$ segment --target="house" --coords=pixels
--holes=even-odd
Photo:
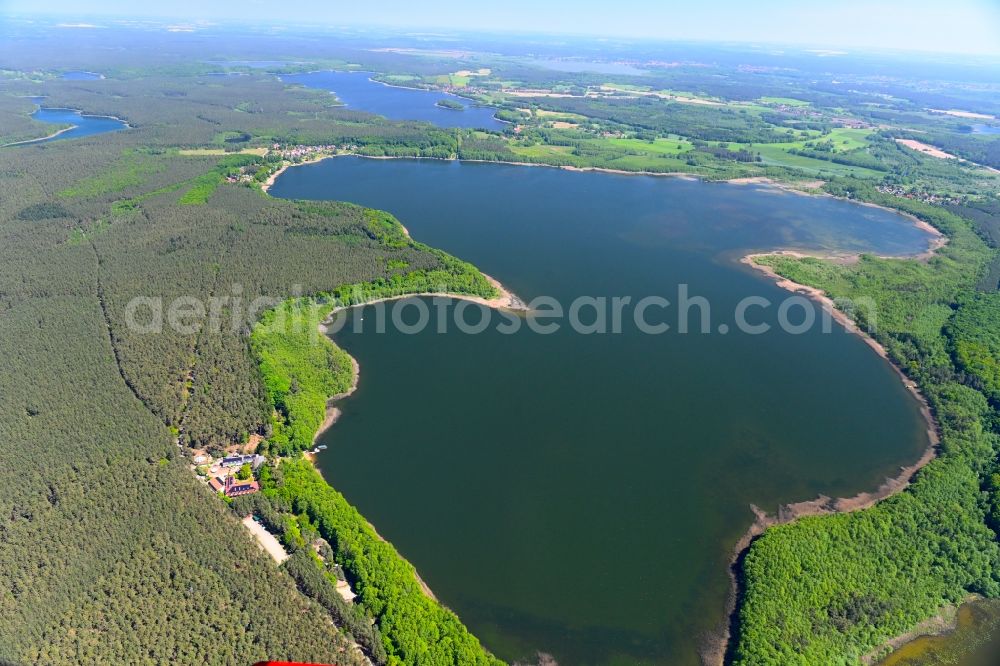
[[[228,497],[237,497],[243,495],[251,494],[259,491],[259,485],[257,481],[252,479],[246,480],[239,480],[232,476],[216,476],[209,480],[210,487],[217,492],[222,492]]]
[[[248,454],[246,455],[241,455],[227,456],[223,458],[221,464],[223,468],[236,468],[241,467],[245,464],[249,464],[254,469],[258,468],[265,460],[264,456]]]

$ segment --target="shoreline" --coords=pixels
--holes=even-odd
[[[740,263],[770,279],[780,288],[813,300],[850,333],[856,335],[892,368],[907,391],[917,402],[925,424],[928,444],[919,458],[912,464],[901,466],[895,476],[886,478],[874,491],[862,491],[850,497],[831,498],[822,494],[813,499],[780,505],[773,515],[751,503],[750,508],[756,518],[734,545],[729,564],[730,591],[726,603],[726,614],[722,626],[707,639],[701,651],[703,663],[707,666],[724,666],[732,648],[733,627],[738,624],[738,603],[742,590],[740,564],[754,541],[772,526],[792,523],[803,517],[848,513],[870,508],[879,502],[903,491],[908,487],[914,475],[937,457],[940,441],[939,427],[927,400],[917,384],[907,376],[897,364],[893,362],[884,346],[863,330],[844,312],[836,308],[834,301],[823,290],[798,283],[780,275],[769,266],[757,264],[754,260],[759,257],[779,255],[799,257],[814,257],[830,261],[856,261],[856,255],[822,256],[787,250],[752,253],[741,258]],[[903,258],[925,260],[948,240],[937,232],[945,239],[922,254]]]
[[[295,166],[300,166],[319,162],[330,157],[334,157],[337,155],[323,155],[299,162],[291,162],[283,163],[277,170],[270,174],[267,180],[260,185],[264,193],[269,194],[269,190],[275,183],[278,177],[284,173],[288,169]]]
[[[937,614],[919,623],[912,630],[888,640],[861,657],[861,662],[867,666],[879,663],[887,658],[902,646],[920,638],[945,636],[957,631],[959,622],[958,614],[961,607],[966,604],[974,602],[982,598],[975,594],[969,594],[961,601],[956,604],[949,604],[940,609]]]
[[[134,128],[128,122],[115,116],[96,114],[86,114],[81,110],[68,107],[44,107],[37,105],[39,110],[66,110],[75,112],[82,118],[102,118],[114,120],[122,123],[125,126],[119,130],[113,130],[118,131]],[[79,125],[70,125],[70,126],[59,130],[49,135],[32,139],[9,143],[0,145],[1,148],[45,142],[50,140],[66,132],[70,131],[79,127]]]
[[[80,126],[76,125],[70,125],[70,126],[59,130],[49,135],[43,137],[4,144],[0,147],[10,147],[45,142],[54,138],[66,132],[70,131]]]
[[[349,309],[410,298],[427,297],[440,297],[471,302],[493,309],[527,313],[529,309],[523,300],[505,287],[496,279],[480,271],[480,272],[498,292],[498,296],[488,299],[480,296],[448,292],[422,292],[404,293],[382,297],[354,304],[335,307],[321,325],[321,332],[327,333],[326,325],[332,320],[334,315]]]

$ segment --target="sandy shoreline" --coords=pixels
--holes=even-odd
[[[266,181],[261,185],[262,189],[265,193],[269,193],[270,188],[273,186],[278,177],[284,173],[284,171],[291,167],[315,163],[323,160],[329,157],[335,157],[335,155],[318,155],[318,156],[299,162],[291,162],[283,163],[281,167],[270,175]]]
[[[49,135],[42,137],[5,144],[1,147],[9,147],[21,145],[25,145],[44,142],[54,138],[64,133],[77,128],[77,125],[70,125],[70,126],[56,131]]]
[[[500,294],[496,297],[489,299],[479,296],[447,292],[422,292],[399,294],[375,299],[361,303],[338,307],[331,311],[331,317],[338,313],[351,308],[418,297],[440,297],[471,302],[493,309],[498,309],[522,312],[527,312],[528,308],[522,299],[508,290],[498,281],[485,273],[481,273]]]
[[[802,517],[852,512],[870,508],[880,501],[905,490],[916,473],[936,458],[940,441],[939,428],[926,398],[915,383],[891,359],[883,346],[859,327],[847,314],[836,308],[835,303],[823,290],[794,282],[777,274],[771,267],[755,263],[756,257],[782,255],[800,257],[812,256],[833,261],[852,261],[852,256],[821,256],[786,250],[782,251],[749,254],[740,259],[742,263],[774,280],[778,287],[793,293],[803,295],[816,302],[849,332],[857,335],[894,370],[905,388],[919,404],[921,415],[925,422],[928,445],[916,462],[901,467],[896,475],[888,478],[874,491],[862,491],[851,497],[833,498],[822,495],[814,499],[779,506],[776,515],[771,515],[755,505],[749,506],[756,519],[735,544],[729,566],[731,589],[726,605],[726,622],[707,642],[700,653],[706,666],[723,666],[729,645],[739,591],[740,579],[739,565],[752,543],[771,526],[790,523]],[[906,258],[914,259],[932,255],[937,248],[933,247],[923,254]]]

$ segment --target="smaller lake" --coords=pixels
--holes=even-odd
[[[100,80],[105,78],[102,74],[88,71],[67,71],[62,74],[61,78],[65,80]]]
[[[646,76],[650,72],[626,63],[552,59],[533,59],[528,64],[546,69],[569,73],[590,73],[637,76]]]
[[[35,120],[58,125],[73,125],[71,128],[53,135],[23,143],[40,143],[58,140],[79,138],[87,136],[120,130],[128,127],[127,123],[116,118],[105,116],[86,115],[77,110],[62,108],[40,108],[30,116]]]
[[[210,60],[206,63],[228,67],[236,67],[256,69],[278,68],[293,65],[298,65],[303,63],[296,61],[264,60]]]
[[[283,81],[332,92],[349,108],[376,114],[395,120],[408,120],[429,122],[440,127],[500,130],[506,125],[493,117],[497,110],[490,107],[477,107],[467,100],[458,96],[435,91],[391,86],[371,80],[372,72],[351,72],[324,71],[282,76]],[[445,100],[462,104],[465,110],[443,109],[438,103]]]
[[[1000,126],[994,126],[982,124],[978,124],[973,126],[972,133],[977,134],[1000,135]]]

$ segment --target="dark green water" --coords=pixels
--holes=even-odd
[[[765,188],[500,165],[339,158],[286,171],[271,191],[274,196],[345,200],[393,211],[418,239],[470,260],[526,299],[548,294],[567,304],[579,295],[677,298],[679,283],[711,303],[712,333],[702,335],[697,315],[688,334],[645,335],[627,325],[619,335],[580,335],[565,327],[554,335],[449,332],[376,333],[373,305],[353,312],[366,320],[364,333],[342,332],[334,338],[359,360],[362,370],[358,393],[341,403],[344,415],[322,440],[330,449],[319,458],[323,474],[412,562],[435,593],[497,654],[509,660],[550,652],[561,664],[694,664],[702,637],[723,621],[731,547],[751,522],[750,502],[772,511],[780,503],[872,489],[927,446],[918,409],[891,369],[857,338],[839,329],[793,335],[773,328],[768,334],[718,333],[742,298],[758,294],[776,304],[747,318],[775,325],[777,304],[788,294],[734,261],[748,249],[795,247],[910,253],[926,249],[927,236],[893,213],[830,199],[796,196]],[[472,323],[483,310],[474,305],[467,314]]]

